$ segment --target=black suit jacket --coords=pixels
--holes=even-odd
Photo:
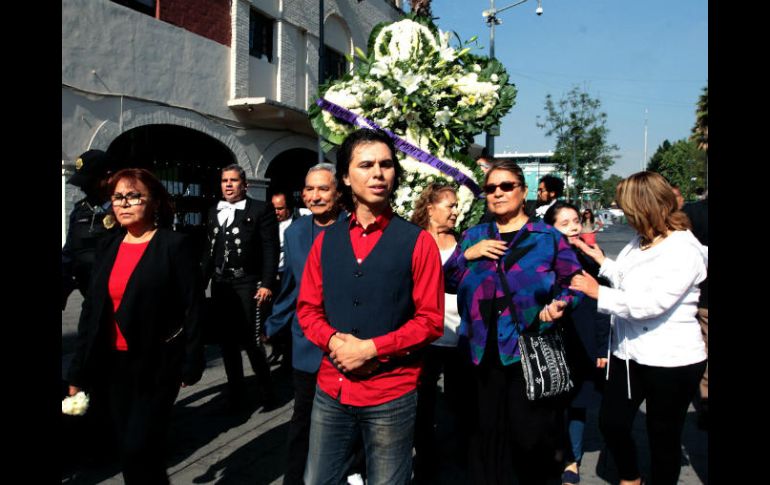
[[[247,197],[245,208],[241,210],[236,210],[233,223],[223,230],[231,233],[223,235],[231,240],[230,247],[235,247],[232,242],[236,238],[241,240],[237,247],[241,249],[241,254],[231,252],[231,267],[243,268],[248,275],[256,276],[262,282],[262,286],[273,289],[275,284],[280,253],[280,244],[277,219],[274,210],[270,204]],[[217,251],[221,252],[223,248],[222,244],[217,244],[218,231],[222,230],[217,219],[218,210],[215,205],[209,211],[207,221],[207,235],[208,243],[203,259],[203,270],[206,283],[210,279],[214,272]],[[238,228],[238,234],[232,234],[232,228]]]
[[[114,314],[108,288],[108,282],[125,229],[100,241],[92,275],[89,296],[84,300],[79,323],[75,354],[69,369],[68,379],[70,384],[87,388],[103,375],[105,358],[111,347],[110,337],[114,317],[127,343],[132,372],[140,382],[150,386],[163,383],[178,386],[180,380],[191,385],[200,379],[205,365],[201,335],[202,304],[204,296],[201,274],[192,242],[187,236],[160,228],[151,240],[129,279],[118,310]]]

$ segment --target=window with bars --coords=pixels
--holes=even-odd
[[[344,55],[332,49],[327,45],[324,50],[324,82],[327,83],[332,80],[341,78],[345,74],[348,72],[348,63]]]
[[[249,38],[249,55],[259,58],[265,57],[268,62],[272,62],[273,56],[273,39],[274,23],[273,19],[269,18],[257,11],[252,9],[250,13]]]

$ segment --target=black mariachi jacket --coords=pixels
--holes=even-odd
[[[274,210],[270,204],[247,197],[245,208],[241,210],[236,210],[233,222],[226,228],[221,227],[217,217],[218,211],[216,206],[210,208],[207,219],[207,243],[202,262],[205,283],[212,277],[218,264],[221,265],[225,248],[228,252],[226,268],[243,269],[247,275],[256,276],[263,286],[272,289],[275,285],[280,252],[280,244],[277,219]]]

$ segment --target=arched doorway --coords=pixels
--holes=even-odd
[[[134,167],[145,168],[153,172],[163,183],[171,195],[176,214],[174,225],[175,230],[195,235],[197,241],[201,248],[205,241],[205,232],[206,212],[220,198],[219,169],[236,161],[235,157],[228,147],[217,140],[203,133],[189,128],[173,125],[158,124],[160,125],[147,125],[132,129],[118,136],[110,145],[107,152],[124,167]]]
[[[272,160],[266,171],[265,177],[270,179],[269,192],[268,196],[272,196],[273,193],[282,192],[286,194],[292,198],[291,205],[295,208],[305,207],[302,202],[301,195],[308,169],[317,163],[317,153],[308,149],[300,148],[292,148],[281,153]]]

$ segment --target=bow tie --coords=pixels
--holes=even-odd
[[[243,210],[246,204],[246,199],[244,199],[235,203],[231,203],[226,201],[220,201],[217,206],[218,211],[218,221],[221,226],[226,227],[230,225],[233,222],[236,209]]]

